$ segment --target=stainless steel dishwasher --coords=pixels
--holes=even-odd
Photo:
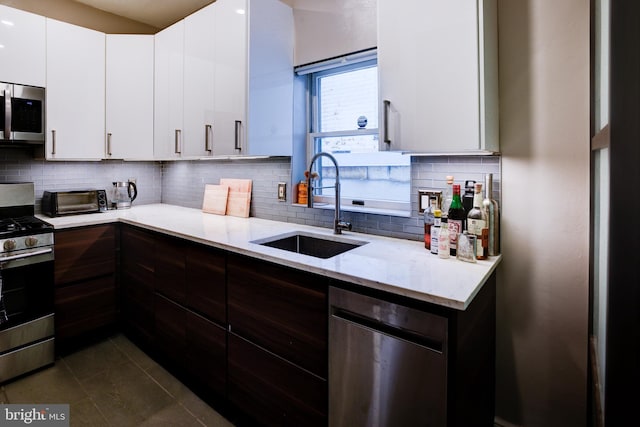
[[[329,423],[330,427],[427,426],[445,426],[447,421],[447,318],[337,288],[331,287],[330,292],[329,354]]]

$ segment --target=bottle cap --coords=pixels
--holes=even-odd
[[[441,217],[441,210],[436,208],[434,211],[434,216],[437,217]]]
[[[460,185],[458,184],[454,184],[453,187],[453,193],[455,194],[459,194],[460,192]]]
[[[449,175],[447,176],[446,177],[447,184],[452,184],[454,180],[454,176]]]

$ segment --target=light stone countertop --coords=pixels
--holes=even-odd
[[[37,215],[58,229],[117,222],[134,225],[256,258],[331,277],[340,280],[460,310],[466,309],[501,260],[501,256],[474,263],[461,262],[454,258],[441,259],[427,251],[422,242],[345,231],[339,238],[365,241],[369,243],[328,259],[323,259],[264,246],[250,242],[282,234],[298,231],[320,235],[329,239],[335,239],[332,229],[254,218],[242,218],[204,213],[200,210],[164,204],[137,205],[130,209],[55,218]]]

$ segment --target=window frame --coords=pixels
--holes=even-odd
[[[323,77],[357,70],[377,66],[377,56],[375,50],[358,54],[356,60],[349,64],[349,56],[342,58],[335,58],[325,63],[312,64],[303,68],[302,72],[298,71],[299,74],[307,74],[309,119],[307,123],[306,162],[308,166],[312,158],[319,150],[322,138],[327,138],[344,136],[373,135],[379,136],[379,113],[377,118],[378,128],[355,128],[348,130],[328,131],[324,132],[320,131],[320,122],[321,100],[319,94],[321,87],[320,81]],[[341,197],[341,206],[344,211],[364,212],[407,217],[411,215],[411,178],[409,178],[408,201],[395,201],[365,198],[355,199],[351,197]],[[314,207],[330,209],[334,209],[335,195],[328,195],[308,194],[314,201]],[[321,165],[324,158],[320,157],[314,167]],[[319,187],[323,187],[321,173],[320,175]],[[408,168],[412,168],[409,159]],[[379,148],[377,152],[384,151]],[[400,153],[395,153],[399,155],[407,155]]]

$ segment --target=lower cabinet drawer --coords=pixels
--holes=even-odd
[[[223,398],[226,394],[226,374],[227,370],[226,351],[226,330],[220,326],[195,313],[187,311],[187,350],[186,354],[187,372],[191,380],[196,383],[209,394],[213,394]]]
[[[228,396],[231,403],[251,418],[253,422],[268,426],[327,426],[327,381],[320,378],[272,354],[234,334],[229,332],[228,341]]]

